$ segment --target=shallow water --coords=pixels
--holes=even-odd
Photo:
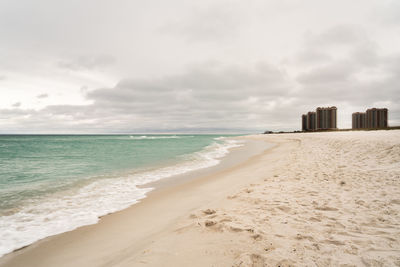
[[[218,135],[130,135],[60,136],[17,136],[0,136],[0,255],[4,254],[48,236],[71,230],[83,225],[96,223],[99,216],[125,208],[143,198],[150,189],[137,187],[146,183],[195,170],[216,165],[228,153],[229,148],[240,146],[238,141]]]

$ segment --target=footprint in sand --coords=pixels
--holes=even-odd
[[[286,213],[289,213],[291,210],[291,208],[286,206],[278,206],[277,208],[282,211]]]
[[[331,207],[327,206],[319,206],[315,207],[316,210],[327,211],[338,211],[338,209],[336,208]]]
[[[206,215],[211,215],[216,213],[216,211],[212,209],[206,209],[208,210],[203,210],[203,213]]]
[[[251,238],[257,241],[259,241],[263,239],[261,235],[259,234],[255,234],[251,236]]]
[[[324,239],[323,243],[330,244],[338,246],[342,246],[346,244],[345,243],[341,241],[337,240],[329,239],[325,240]]]
[[[215,225],[218,223],[216,221],[206,220],[208,221],[204,221],[206,222],[204,223],[206,227],[210,227]]]
[[[261,255],[252,253],[253,254],[247,253],[243,253],[245,254],[241,254],[234,264],[233,266],[238,267],[250,266],[259,267],[266,266],[265,263],[265,258],[262,256]]]
[[[311,236],[299,234],[297,234],[296,237],[297,240],[308,240],[312,242],[314,242],[314,238]]]

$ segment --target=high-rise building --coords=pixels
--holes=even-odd
[[[304,114],[302,116],[302,131],[307,131],[307,116],[308,115]]]
[[[367,109],[367,111],[365,112],[356,112],[352,114],[352,128],[355,129],[364,129],[368,128],[370,129],[383,128],[387,128],[388,126],[388,109],[384,108],[380,109],[376,108]]]
[[[337,108],[333,106],[334,107],[318,107],[316,110],[316,129],[318,130],[322,130],[337,129]]]
[[[355,129],[365,129],[366,127],[366,113],[364,112],[356,112],[352,114],[352,128]]]
[[[376,108],[370,108],[372,109],[367,109],[366,114],[366,127],[369,128],[387,128],[388,126],[388,109],[384,108],[380,109]]]
[[[308,112],[307,114],[303,114],[302,117],[302,130],[304,131],[327,130],[332,129],[336,129],[337,127],[337,114],[336,116],[337,108],[335,107],[318,107],[316,111],[317,112]]]
[[[315,131],[316,129],[316,112],[308,112],[307,115],[307,131]]]

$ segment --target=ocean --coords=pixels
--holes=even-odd
[[[140,185],[192,171],[217,165],[223,157],[229,153],[229,149],[243,144],[229,136],[213,135],[1,135],[0,140],[0,256],[49,236],[72,230],[80,226],[97,223],[100,216],[126,208],[144,198],[152,188],[139,188]]]

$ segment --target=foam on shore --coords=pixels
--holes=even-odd
[[[101,216],[124,209],[144,198],[152,188],[140,188],[139,186],[162,179],[200,169],[217,165],[223,157],[227,155],[232,148],[242,146],[242,141],[225,138],[216,138],[215,142],[198,152],[185,156],[182,161],[171,166],[163,167],[132,174],[128,174],[117,177],[96,179],[92,182],[83,186],[66,191],[57,193],[40,200],[33,200],[11,215],[0,217],[0,256],[11,252],[46,237],[70,231],[84,225],[96,224]]]

